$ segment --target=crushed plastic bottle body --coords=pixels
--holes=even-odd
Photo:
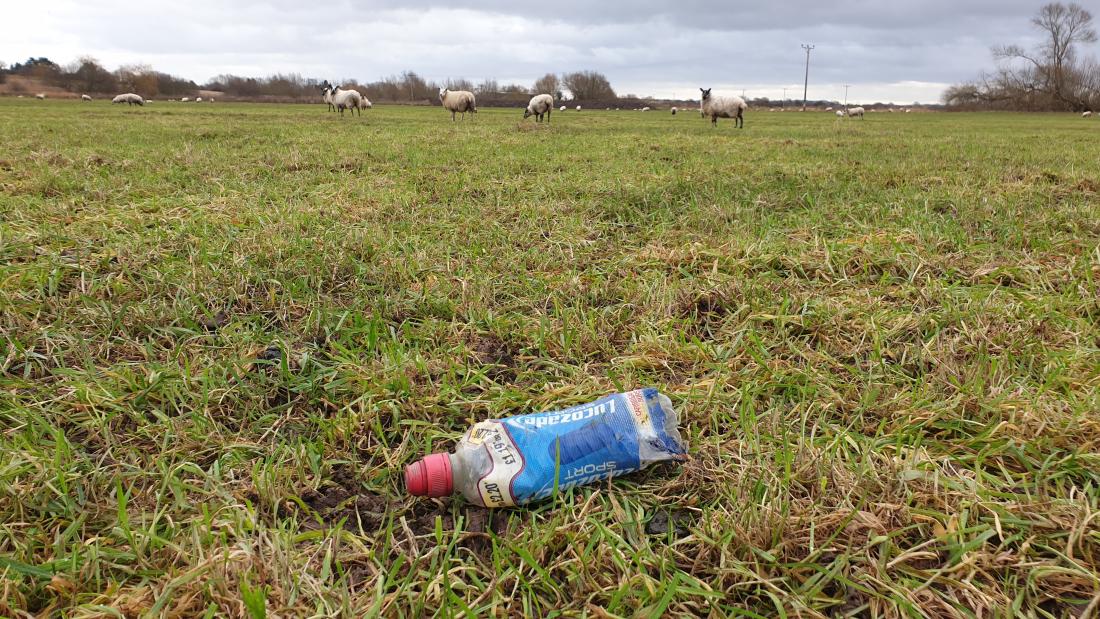
[[[637,471],[654,462],[686,459],[686,451],[677,429],[678,418],[670,400],[655,389],[642,389],[625,393],[613,394],[590,403],[561,410],[483,421],[471,427],[451,454],[433,454],[407,467],[405,473],[406,487],[413,495],[446,496],[458,490],[472,503],[487,507],[502,507],[520,505],[547,497],[557,491]]]

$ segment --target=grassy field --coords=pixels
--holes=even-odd
[[[1088,616],[1100,604],[1100,123],[1067,115],[870,114],[863,123],[817,114],[749,112],[744,131],[711,127],[695,114],[569,111],[538,127],[516,110],[483,110],[473,122],[452,124],[440,108],[379,107],[354,121],[313,106],[157,103],[139,110],[93,103],[0,100],[0,615],[19,616],[375,616],[473,615],[520,616]],[[693,459],[559,496],[529,508],[493,511],[403,495],[403,465],[450,444],[475,420],[567,406],[640,385],[660,387],[678,406]]]

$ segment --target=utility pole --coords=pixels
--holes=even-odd
[[[810,52],[816,47],[813,45],[804,44],[801,46],[806,52],[806,63],[804,89],[804,97],[802,110],[805,111],[808,99],[808,76],[809,72]]]
[[[781,107],[785,108],[785,106],[787,99],[787,94],[788,88],[783,88],[783,100],[782,105]]]
[[[845,109],[847,109],[848,105],[848,92],[850,85],[846,84],[844,85],[845,89],[845,93],[844,104]]]

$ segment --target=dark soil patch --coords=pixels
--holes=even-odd
[[[212,316],[203,316],[199,318],[199,323],[204,330],[208,332],[215,332],[229,323],[229,314],[224,311],[219,311]]]
[[[679,510],[659,509],[645,526],[646,534],[657,536],[665,536],[671,531],[676,538],[686,537],[689,533],[689,528],[694,518],[691,511],[685,510]]]
[[[495,334],[476,335],[470,345],[479,364],[489,367],[485,371],[486,375],[493,380],[501,379],[507,381],[513,380],[516,375],[516,358],[519,352],[516,348]]]

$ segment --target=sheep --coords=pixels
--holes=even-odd
[[[196,97],[195,101],[198,102],[202,102],[203,100],[203,98],[201,97]]]
[[[845,116],[845,112],[842,110],[837,110],[835,113],[837,117],[843,118]]]
[[[576,105],[576,111],[578,111],[578,112],[582,110],[582,108],[579,104],[577,107]]]
[[[547,93],[533,96],[524,112],[524,120],[532,115],[536,116],[536,122],[541,122],[545,116],[546,121],[549,122],[552,109],[553,109],[553,97]]]
[[[474,94],[468,91],[452,91],[445,87],[440,89],[439,94],[439,98],[443,106],[446,110],[451,112],[453,123],[455,120],[456,113],[462,113],[463,120],[467,111],[473,114],[477,114],[476,101]]]
[[[677,114],[678,108],[674,106],[671,109],[671,115],[675,116]]]
[[[651,110],[651,108],[647,106],[641,109],[642,112],[646,112]]]
[[[1093,115],[1092,111],[1086,111],[1082,113],[1082,117],[1084,118],[1088,118],[1092,116]]]
[[[190,100],[190,98],[188,97],[184,97],[180,99],[180,102],[189,102]]]
[[[85,94],[81,94],[81,101],[83,102],[92,101],[92,99],[89,95]]]
[[[833,111],[834,108],[832,107],[829,107],[825,108],[826,113],[827,112],[829,112]]]
[[[336,109],[332,101],[332,87],[326,80],[321,87],[322,93],[322,101],[327,104],[328,111],[335,113]]]
[[[39,100],[45,100],[47,96],[45,93],[39,93],[35,95],[35,98]]]
[[[747,103],[739,96],[717,97],[712,96],[711,89],[700,88],[702,95],[700,106],[701,115],[711,117],[712,126],[717,126],[717,119],[721,117],[734,119],[735,127],[744,128],[744,112],[747,108]]]
[[[364,107],[362,95],[358,91],[352,90],[343,90],[338,86],[334,86],[330,88],[331,96],[331,103],[339,111],[342,116],[345,109],[353,109],[360,117],[362,108]]]
[[[864,118],[865,113],[865,109],[860,106],[848,109],[847,114],[850,117],[855,117]]]
[[[134,105],[143,106],[145,102],[141,96],[133,93],[126,93],[115,96],[112,100],[113,104],[127,103],[128,107]]]
[[[567,110],[567,108],[565,105],[561,105],[559,109],[562,113],[563,112]]]

